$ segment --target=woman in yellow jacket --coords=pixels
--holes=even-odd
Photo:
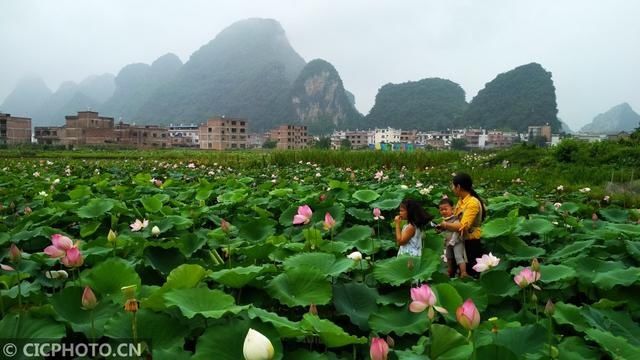
[[[481,241],[481,226],[486,214],[486,209],[482,201],[473,188],[472,179],[467,173],[459,173],[454,176],[452,182],[452,189],[458,199],[457,203],[454,210],[454,215],[458,217],[460,223],[451,223],[443,222],[439,224],[439,228],[449,231],[459,231],[464,238],[466,255],[468,260],[467,267],[467,271],[469,275],[476,277],[479,274],[472,268],[476,263],[476,258],[480,258],[483,252]]]

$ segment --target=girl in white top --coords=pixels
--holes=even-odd
[[[425,212],[420,203],[415,200],[410,199],[406,199],[400,204],[399,213],[395,218],[395,234],[396,242],[399,246],[398,255],[422,256],[422,233],[421,229],[425,227],[433,217]],[[406,220],[408,223],[401,227],[402,220]]]

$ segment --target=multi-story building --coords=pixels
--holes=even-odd
[[[304,149],[308,147],[310,140],[308,135],[306,126],[290,125],[283,125],[271,130],[268,135],[270,140],[275,140],[277,143],[277,149]]]
[[[462,137],[466,142],[466,146],[467,148],[476,149],[480,148],[480,141],[481,135],[486,134],[486,131],[482,129],[466,129]]]
[[[401,130],[400,137],[400,142],[405,143],[409,143],[413,144],[416,143],[418,130]]]
[[[164,148],[172,146],[169,138],[167,129],[153,125],[137,126],[120,122],[114,126],[114,119],[110,117],[101,117],[97,112],[87,111],[82,111],[75,115],[65,117],[65,125],[58,127],[35,127],[35,138],[39,144],[80,145],[107,145],[111,144],[126,145],[137,147],[147,147]]]
[[[114,130],[115,138],[115,143],[123,145],[128,145],[134,147],[139,147],[164,148],[172,147],[172,142],[167,128],[161,127],[154,125],[149,125],[139,126],[127,124],[119,122]]]
[[[31,143],[31,137],[32,133],[31,128],[31,118],[16,117],[9,115],[11,114],[0,113],[0,144],[5,145],[27,144]]]
[[[550,143],[552,139],[552,135],[551,128],[547,123],[546,125],[540,126],[529,126],[527,131],[529,140],[535,139],[537,137],[543,137],[545,138],[547,143]]]
[[[199,130],[200,149],[217,150],[247,149],[247,119],[218,117],[209,119],[206,123],[200,125]]]
[[[256,133],[250,133],[248,134],[247,135],[247,149],[253,149],[262,148],[265,142],[268,137],[264,134]]]
[[[172,147],[199,147],[199,126],[194,124],[170,124],[168,130],[169,138],[170,138]]]
[[[376,128],[374,131],[374,145],[377,146],[383,143],[395,143],[400,142],[401,130],[392,128],[389,127],[381,129]]]
[[[511,146],[519,137],[517,133],[506,132],[498,131],[489,131],[484,133],[479,136],[479,148],[489,149],[498,148],[502,148]]]
[[[345,137],[351,144],[351,148],[354,149],[365,148],[369,146],[369,144],[373,144],[372,140],[374,137],[374,131],[356,130],[354,131],[345,131]]]

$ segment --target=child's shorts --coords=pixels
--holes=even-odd
[[[447,260],[455,260],[457,264],[467,263],[467,259],[463,240],[452,246],[447,244],[446,251],[446,256]]]

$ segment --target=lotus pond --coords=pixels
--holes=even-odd
[[[500,261],[491,261],[478,279],[449,279],[443,259],[443,236],[432,230],[425,231],[422,257],[397,257],[392,224],[401,200],[407,197],[419,199],[433,215],[443,194],[452,196],[449,187],[451,173],[462,169],[446,165],[410,170],[399,168],[339,168],[298,161],[288,166],[268,165],[242,168],[184,159],[105,160],[93,159],[15,159],[0,161],[1,339],[55,339],[62,342],[105,342],[128,339],[149,344],[154,359],[241,359],[253,356],[244,342],[250,328],[263,335],[254,344],[273,347],[273,359],[608,359],[638,359],[640,355],[640,212],[590,189],[563,184],[545,191],[529,183],[525,174],[511,181],[478,181],[476,185],[489,210],[482,229],[484,245]],[[295,222],[301,205],[311,209]],[[374,208],[382,212],[374,218]]]

